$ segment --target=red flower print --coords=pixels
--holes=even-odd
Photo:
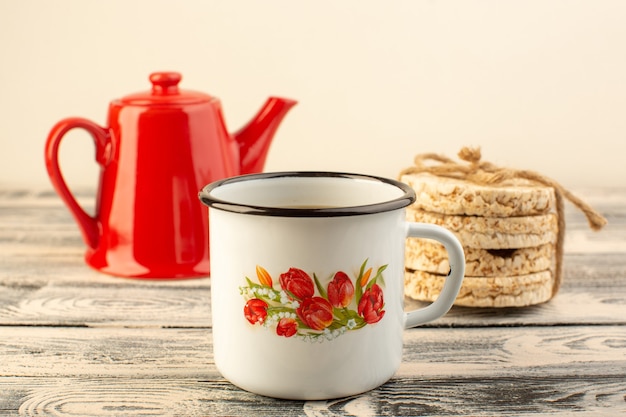
[[[291,295],[297,299],[300,300],[312,297],[314,294],[314,282],[308,274],[302,270],[297,268],[290,268],[288,271],[280,275],[279,279],[281,287]]]
[[[267,316],[267,311],[268,305],[265,301],[255,298],[254,298],[247,301],[244,307],[244,315],[247,320],[252,324],[263,323]]]
[[[335,274],[333,280],[329,282],[327,290],[328,299],[333,307],[340,308],[344,308],[348,306],[352,300],[354,295],[354,286],[346,273],[340,271]]]
[[[383,293],[381,288],[375,283],[371,288],[366,290],[363,294],[358,306],[358,313],[364,320],[367,324],[374,324],[381,320],[385,313],[382,309],[384,306]]]
[[[296,334],[298,329],[298,325],[296,320],[292,318],[282,318],[278,323],[276,330],[277,335],[286,337],[288,338]]]
[[[260,325],[277,336],[310,342],[332,340],[348,332],[358,330],[381,321],[385,314],[384,294],[382,288],[385,284],[383,273],[389,264],[369,268],[367,258],[353,277],[341,270],[336,270],[331,274],[324,273],[326,280],[320,280],[319,276],[312,271],[310,276],[305,270],[294,267],[290,267],[282,274],[275,270],[273,279],[269,271],[260,265],[256,265],[256,280],[250,280],[249,275],[244,277],[247,285],[240,286],[239,290],[245,301],[243,311],[245,319],[253,326]]]
[[[332,305],[325,299],[321,297],[312,297],[302,300],[298,309],[296,309],[296,313],[303,323],[310,328],[314,330],[323,330],[329,326],[333,321]]]

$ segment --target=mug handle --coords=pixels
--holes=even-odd
[[[450,272],[446,278],[443,289],[437,299],[427,307],[405,313],[405,328],[411,328],[434,320],[446,314],[452,306],[461,287],[465,272],[465,260],[463,248],[461,244],[452,232],[442,227],[433,224],[415,223],[407,223],[407,237],[411,237],[433,239],[438,241],[444,245],[448,254],[450,268]]]
[[[86,130],[94,139],[96,154],[96,162],[103,167],[110,161],[112,154],[112,144],[108,130],[87,119],[81,118],[68,118],[60,121],[52,128],[48,136],[45,148],[45,158],[47,170],[52,183],[58,194],[68,207],[79,226],[85,243],[92,249],[96,249],[99,243],[100,235],[100,228],[97,210],[96,208],[96,217],[90,216],[78,203],[68,187],[61,172],[58,156],[60,141],[70,129],[79,128]]]

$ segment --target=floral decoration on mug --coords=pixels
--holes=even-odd
[[[333,273],[324,287],[314,272],[312,278],[307,272],[293,267],[279,275],[279,282],[275,284],[270,274],[262,266],[256,265],[257,283],[246,277],[248,286],[240,287],[240,292],[247,299],[243,310],[244,316],[250,324],[263,326],[267,328],[274,328],[277,335],[289,338],[296,336],[308,341],[316,341],[331,340],[349,331],[357,330],[379,322],[385,316],[383,291],[384,283],[383,272],[388,265],[380,266],[373,275],[373,267],[367,268],[367,258],[362,264],[354,283],[344,271]]]

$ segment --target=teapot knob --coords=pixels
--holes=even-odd
[[[157,72],[150,74],[149,79],[152,84],[152,90],[153,94],[160,95],[167,95],[178,94],[178,83],[182,80],[182,75],[177,72]]]

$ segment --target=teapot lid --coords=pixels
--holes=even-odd
[[[200,92],[179,89],[178,85],[182,78],[181,74],[177,72],[155,72],[149,75],[149,79],[152,84],[152,89],[148,91],[136,93],[126,96],[119,100],[122,104],[131,105],[145,105],[164,104],[168,105],[193,104],[207,102],[215,99],[211,96]]]

